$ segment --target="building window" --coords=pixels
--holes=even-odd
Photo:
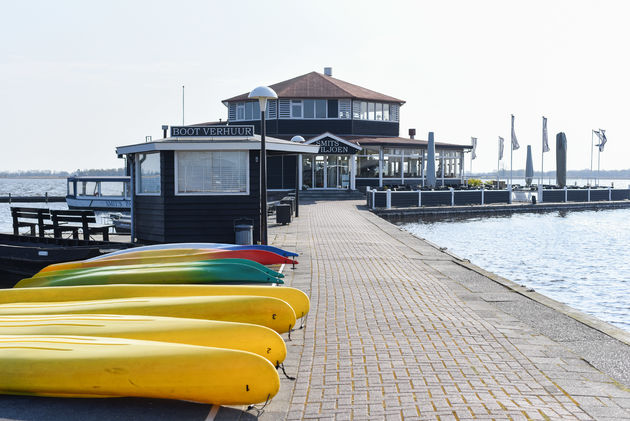
[[[398,120],[397,106],[395,104],[377,103],[362,101],[355,101],[355,110],[353,118],[358,119],[365,120],[388,121],[397,122]]]
[[[375,120],[383,120],[383,104],[379,103],[376,103],[375,106]]]
[[[341,119],[351,119],[352,104],[351,100],[347,99],[343,99],[345,100],[339,100],[339,112],[338,117]]]
[[[357,173],[356,177],[363,178],[379,178],[379,147],[364,147],[357,155]]]
[[[137,184],[137,194],[142,195],[158,195],[161,193],[160,184],[160,153],[141,153],[137,155],[137,178],[136,176]]]
[[[176,156],[176,194],[208,195],[215,194],[223,195],[230,194],[249,194],[249,164],[247,151],[177,151]]]
[[[394,178],[401,178],[402,160],[402,149],[383,148],[383,177]]]
[[[420,178],[422,173],[421,171],[422,165],[422,150],[406,149],[403,152],[403,172],[405,178]]]
[[[239,120],[244,120],[245,118],[245,103],[237,103],[236,108],[236,119]]]
[[[303,105],[302,100],[291,100],[291,118],[303,118],[303,114],[302,109],[303,111]]]

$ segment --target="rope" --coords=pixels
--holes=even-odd
[[[286,371],[283,363],[281,363],[277,366],[281,368],[283,373],[287,379],[292,380],[296,380],[296,377],[289,376]]]
[[[264,404],[260,407],[256,406],[257,405],[252,404],[248,406],[246,411],[255,410],[256,412],[256,416],[257,418],[261,417],[264,412],[264,410],[271,400],[271,395],[269,394]]]

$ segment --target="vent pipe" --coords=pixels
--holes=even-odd
[[[332,67],[325,67],[324,69],[324,73],[327,77],[328,76],[332,77]]]
[[[414,128],[410,128],[409,131],[409,135],[411,140],[415,139],[416,131],[416,129]]]

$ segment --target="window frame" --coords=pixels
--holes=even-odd
[[[250,184],[250,171],[249,150],[211,150],[197,151],[193,150],[187,151],[175,151],[174,158],[174,195],[177,196],[246,196],[250,194],[251,187]],[[245,166],[245,192],[213,192],[209,191],[201,192],[181,192],[179,189],[179,164],[178,155],[181,153],[216,153],[219,152],[223,152],[242,153],[246,155],[245,158],[246,165]]]
[[[161,175],[162,177],[161,168],[161,152],[148,152],[146,153],[138,153],[135,160],[135,195],[140,196],[161,196]],[[153,155],[157,156],[159,169],[158,178],[159,176],[158,188],[158,192],[141,192],[140,185],[141,175],[142,177],[141,168],[142,164],[139,159],[140,155]]]

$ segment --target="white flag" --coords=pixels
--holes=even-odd
[[[601,142],[595,146],[598,146],[599,148],[599,152],[603,152],[604,150],[604,145],[606,144],[607,140],[604,129],[600,129],[599,131],[595,131],[595,132],[598,137],[600,141]]]
[[[516,137],[515,131],[514,128],[514,115],[511,115],[511,142],[512,150],[516,150],[519,149],[520,146]]]
[[[504,139],[503,137],[499,137],[499,159],[500,161],[503,157],[504,147]]]
[[[547,118],[543,116],[543,130],[542,134],[543,138],[543,142],[542,149],[543,153],[545,152],[549,152],[550,150],[548,142],[547,120]]]
[[[476,156],[477,138],[473,137],[471,137],[472,147],[472,155],[471,159],[476,159]]]

